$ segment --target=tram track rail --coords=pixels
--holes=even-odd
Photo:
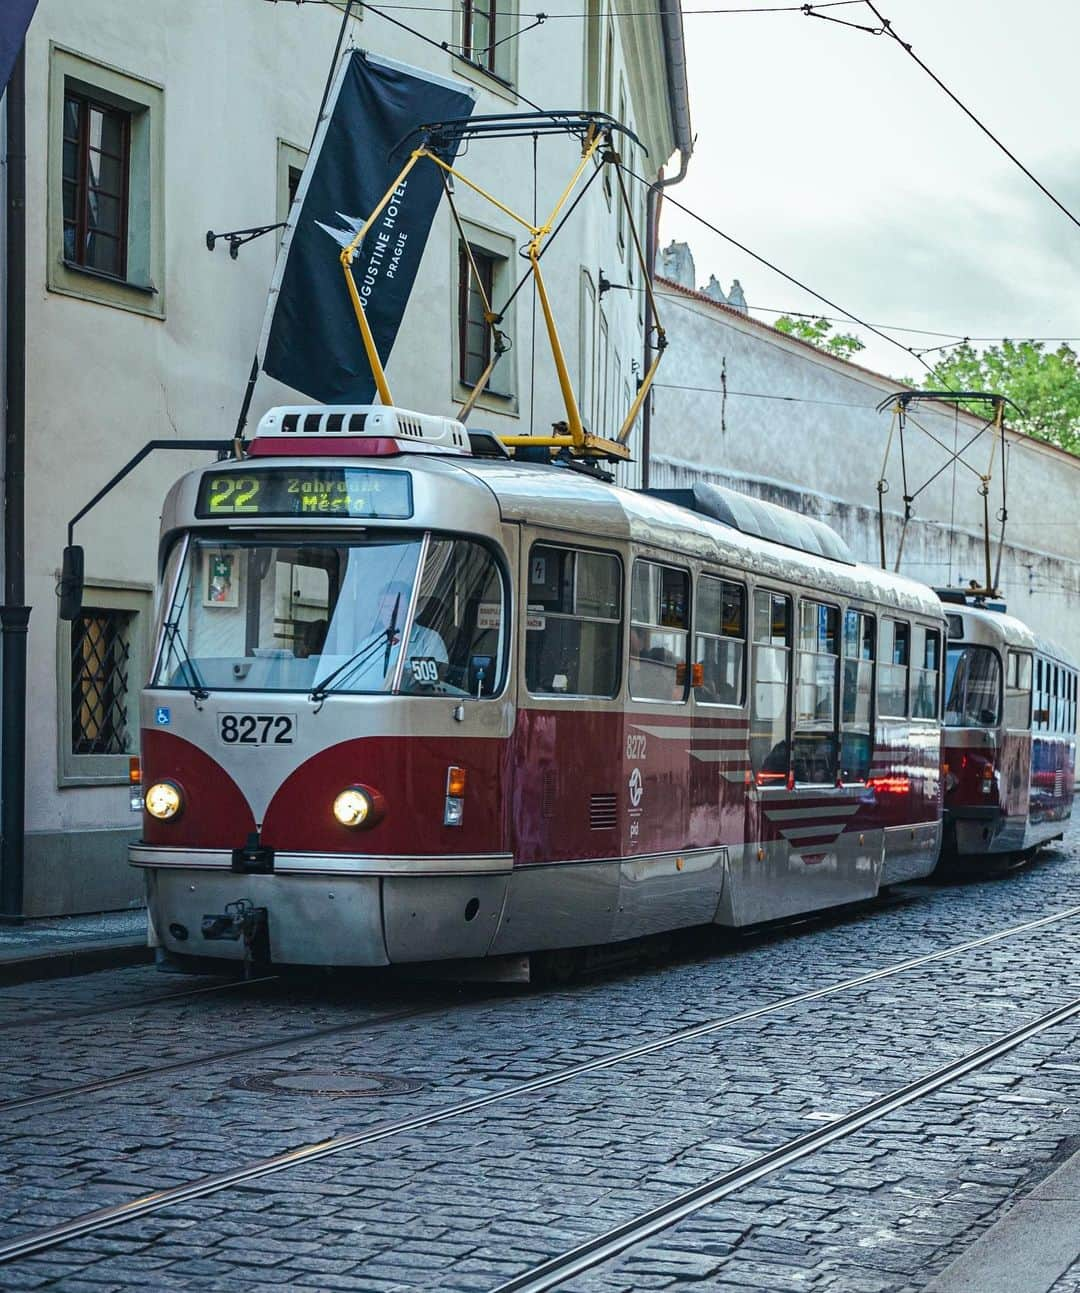
[[[199,996],[262,985],[280,980],[281,975],[271,974],[246,979],[240,978],[159,995],[135,1001],[96,1006],[85,1009],[76,1009],[42,1012],[38,1014],[0,1021],[0,1031],[98,1017],[127,1010],[136,1011],[152,1006]]]
[[[287,1039],[269,1041],[160,1065],[145,1065],[101,1078],[0,1101],[0,1116],[62,1098],[88,1095],[136,1081],[195,1069],[207,1064],[242,1058],[329,1036],[428,1013],[439,1006],[424,1007],[387,1013],[367,1021],[330,1026],[293,1035]],[[0,1029],[70,1018],[81,1019],[125,1009],[139,1010],[149,1006],[225,990],[280,981],[283,976],[274,974],[251,979],[240,979],[146,999],[130,1006],[102,1006],[86,1012],[73,1011],[62,1014],[46,1014],[0,1023]],[[789,933],[800,924],[815,923],[804,918],[778,929],[768,926],[752,931],[751,937],[756,941],[779,932]]]
[[[0,1265],[220,1191],[487,1109],[505,1102],[550,1089],[583,1076],[610,1068],[762,1017],[898,975],[969,952],[1080,917],[1080,905],[831,984],[728,1015],[455,1104],[289,1150],[221,1172],[157,1190],[128,1201],[91,1211],[0,1243]],[[1019,1045],[1024,1040],[1080,1012],[1080,998],[964,1058],[857,1111],[851,1118],[876,1110],[860,1126],[929,1092],[929,1079],[954,1070],[961,1077],[957,1065],[969,1064],[964,1073]],[[842,1119],[787,1146],[800,1146],[799,1156],[825,1144],[838,1137]],[[707,1183],[718,1190],[734,1172]],[[885,1111],[885,1101],[905,1098]],[[741,1174],[754,1166],[751,1162],[734,1171]],[[761,1160],[774,1161],[770,1153]]]
[[[366,1031],[381,1025],[430,1014],[443,1008],[448,1003],[438,1002],[386,1012],[363,1019],[323,1027],[196,1057],[157,1065],[150,1065],[82,1083],[59,1087],[0,1102],[0,1116],[63,1098],[76,1098],[144,1079],[151,1079],[280,1050],[294,1049],[315,1041],[347,1033]]]
[[[855,1133],[887,1116],[954,1083],[1033,1038],[1080,1015],[1080,998],[1076,998],[971,1052],[837,1118],[828,1125],[788,1141],[735,1168],[721,1173],[608,1231],[544,1261],[495,1287],[490,1293],[545,1293],[654,1237],[702,1209]]]

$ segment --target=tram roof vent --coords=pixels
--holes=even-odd
[[[690,489],[648,489],[644,492],[698,512],[734,529],[810,554],[847,564],[855,564],[855,559],[844,540],[830,527],[824,523],[771,502],[708,483],[698,482]]]
[[[350,454],[373,456],[410,452],[462,455],[471,455],[469,436],[464,424],[452,418],[381,405],[279,406],[267,411],[260,420],[250,451],[253,456],[328,455]]]

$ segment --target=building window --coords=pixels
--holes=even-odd
[[[495,286],[496,258],[481,249],[470,244],[476,272],[473,272],[469,254],[463,245],[459,249],[458,282],[459,380],[466,385],[474,387],[483,375],[492,357],[492,341],[491,330],[485,319],[485,300],[492,302]]]
[[[122,280],[127,273],[127,211],[130,156],[130,113],[95,102],[82,94],[67,93],[64,100],[63,185],[64,260]]]
[[[50,290],[160,318],[164,316],[164,96],[161,88],[53,45],[51,52],[49,103],[47,286]]]
[[[493,310],[498,310],[511,296],[515,274],[516,240],[492,228],[470,220],[462,220],[463,238],[449,240],[450,264],[449,268],[451,337],[450,360],[451,398],[461,402],[474,393],[494,354],[494,335],[485,320],[485,295]],[[499,356],[476,399],[477,406],[502,415],[517,416],[517,355],[511,345]],[[516,303],[511,300],[497,326],[511,340],[516,333]],[[479,281],[471,269],[469,252],[476,265]]]
[[[464,11],[462,51],[465,57],[492,73],[496,73],[496,52],[497,28],[499,15],[498,0],[464,0]]]
[[[71,624],[71,747],[74,754],[125,754],[129,752],[128,706],[131,659],[130,612],[96,608],[84,610]]]
[[[295,201],[300,182],[303,174],[302,168],[294,166],[289,166],[287,174],[287,189],[290,208]]]
[[[59,757],[58,784],[63,787],[121,783],[127,781],[129,757],[139,751],[139,693],[145,681],[148,663],[148,625],[151,597],[148,590],[131,586],[108,587],[87,588],[84,609],[72,623],[58,622],[58,717]]]

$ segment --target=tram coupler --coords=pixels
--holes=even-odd
[[[201,926],[202,938],[212,941],[236,941],[243,937],[246,944],[254,942],[260,928],[265,930],[267,917],[266,907],[256,907],[247,899],[239,899],[226,905],[224,913],[203,915]]]
[[[271,848],[261,845],[259,837],[255,832],[248,836],[246,844],[241,848],[233,850],[231,868],[234,873],[247,874],[272,874],[274,869],[274,853]]]
[[[264,965],[270,961],[267,911],[266,907],[256,907],[247,899],[239,899],[226,905],[224,913],[203,915],[200,932],[206,941],[236,941],[242,939],[244,944],[244,958],[245,978],[250,976],[252,964]]]

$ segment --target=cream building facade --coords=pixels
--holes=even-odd
[[[722,484],[816,517],[839,531],[859,560],[880,563],[878,480],[889,483],[884,498],[887,563],[934,587],[982,585],[985,577],[984,513],[978,473],[988,474],[992,570],[998,571],[1003,474],[1007,479],[999,587],[1011,613],[1076,655],[1080,646],[1080,527],[1075,518],[1080,489],[1080,460],[1047,443],[1008,431],[1005,459],[991,451],[992,434],[983,431],[962,454],[963,464],[950,458],[984,426],[982,420],[944,405],[914,408],[905,434],[908,483],[905,491],[898,439],[894,432],[887,462],[892,416],[877,406],[901,388],[894,379],[829,355],[762,322],[686,281],[659,278],[655,287],[670,343],[655,389],[651,423],[650,485],[683,489],[700,480]],[[901,546],[905,492],[912,497],[910,520]]]
[[[234,260],[222,242],[210,253],[205,234],[283,221],[312,135],[345,5],[239,0],[40,0],[26,45],[27,200],[26,595],[30,615],[24,913],[35,915],[114,907],[141,902],[138,879],[126,866],[126,844],[138,827],[129,807],[128,758],[137,751],[136,698],[147,663],[158,517],[168,484],[207,457],[176,452],[155,454],[77,528],[86,552],[86,615],[72,627],[58,620],[55,587],[67,520],[149,439],[231,437],[260,329],[276,253],[274,232],[243,246]],[[471,3],[393,15],[420,35],[357,3],[345,28],[345,43],[462,81],[477,90],[477,113],[531,111],[530,105],[605,109],[628,125],[642,141],[623,150],[629,167],[650,181],[675,154],[674,171],[688,158],[691,146],[679,0],[620,17],[592,0],[565,4],[567,17],[530,29],[512,1]],[[621,283],[640,278],[612,184],[598,181],[545,256],[545,271],[589,430],[616,427],[635,390],[635,371],[642,361],[644,310],[640,291],[600,294],[600,270]],[[444,209],[437,218],[387,372],[397,403],[451,415],[469,393],[459,352],[461,286],[459,237]],[[503,324],[514,342],[470,422],[502,431],[544,433],[563,415],[537,312],[525,290]],[[474,145],[463,162],[469,173],[526,216],[551,206],[577,161],[574,140],[541,139]],[[498,299],[519,275],[521,230],[474,194],[458,192],[469,244],[487,260]],[[250,412],[249,430],[267,407],[299,397],[268,379],[259,380]],[[99,233],[88,261],[84,196],[92,171]],[[646,185],[631,185],[638,225],[645,226]]]

